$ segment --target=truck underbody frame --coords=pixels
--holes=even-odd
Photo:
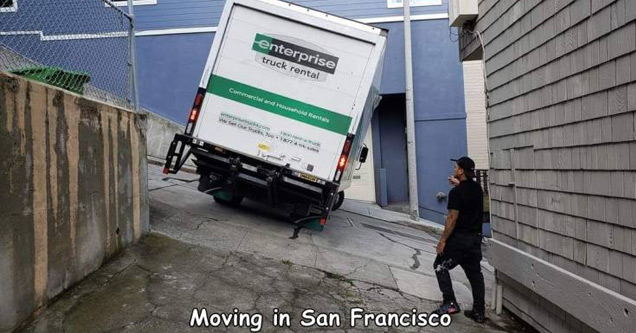
[[[317,182],[302,178],[299,173],[294,171],[287,166],[280,166],[233,152],[196,139],[184,134],[175,134],[167,155],[163,173],[177,173],[191,154],[196,157],[197,173],[201,175],[198,191],[213,195],[220,192],[230,193],[234,196],[246,197],[266,204],[270,207],[284,209],[289,212],[294,223],[300,226],[318,219],[323,226],[334,204],[339,185],[335,182],[321,181]]]

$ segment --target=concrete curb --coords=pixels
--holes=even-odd
[[[350,199],[346,199],[344,204],[340,209],[347,212],[380,220],[391,223],[395,223],[405,226],[412,227],[416,229],[432,232],[440,235],[443,232],[444,226],[431,221],[420,218],[418,222],[411,220],[409,215],[402,213],[381,209],[382,208],[374,203],[355,200]]]
[[[344,202],[349,204],[343,204],[340,210],[354,214],[368,217],[390,223],[398,224],[416,229],[434,233],[439,235],[443,234],[444,226],[421,218],[419,222],[412,221],[409,215],[397,212],[384,210],[375,204],[373,203],[348,199]],[[484,258],[481,263],[482,268],[493,274],[495,271],[494,267]],[[487,242],[489,238],[484,238]]]

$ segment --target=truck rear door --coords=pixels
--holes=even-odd
[[[216,33],[222,39],[218,53],[213,62],[206,65],[207,93],[194,133],[195,137],[240,153],[252,156],[281,166],[289,164],[292,169],[327,180],[333,179],[345,138],[359,116],[354,111],[357,96],[361,93],[363,78],[368,66],[376,66],[368,63],[375,44],[267,12],[241,5],[234,4],[224,31]]]

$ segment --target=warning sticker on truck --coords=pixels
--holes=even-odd
[[[320,153],[321,143],[316,141],[305,138],[299,135],[290,133],[286,131],[276,134],[271,132],[269,127],[265,126],[254,121],[246,119],[224,112],[222,112],[219,117],[219,123],[230,126],[252,133],[260,135],[267,139],[285,144],[302,148],[315,153]],[[258,146],[259,149],[265,151],[269,151],[271,147],[262,141]]]

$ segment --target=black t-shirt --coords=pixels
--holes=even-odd
[[[453,233],[469,233],[474,234],[481,233],[482,229],[483,211],[483,192],[479,183],[472,180],[464,180],[450,191],[447,208],[459,211],[458,218]]]

